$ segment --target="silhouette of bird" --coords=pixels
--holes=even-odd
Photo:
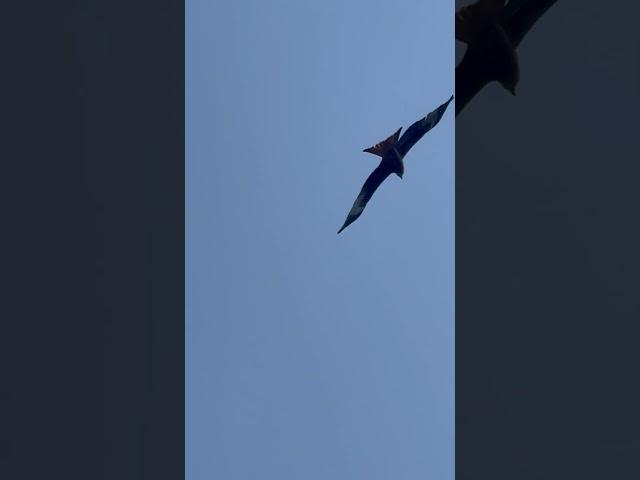
[[[519,68],[515,48],[501,24],[501,18],[504,7],[504,0],[479,0],[475,3],[464,7],[456,12],[455,23],[455,33],[456,39],[468,44],[468,54],[465,59],[477,60],[474,66],[475,71],[485,75],[486,81],[496,80],[513,95],[519,79]]]
[[[516,49],[532,27],[557,0],[511,0],[505,4],[505,0],[479,0],[474,3],[461,8],[456,12],[455,25],[456,39],[468,45],[467,53],[456,69],[456,91],[458,98],[456,105],[456,115],[461,111],[471,98],[487,84],[492,81],[497,81],[514,96],[516,92],[516,87],[519,81],[519,65]]]
[[[380,164],[370,175],[365,182],[350,211],[343,225],[337,233],[341,232],[361,215],[366,205],[374,193],[386,178],[393,173],[402,178],[404,171],[403,159],[410,149],[430,130],[437,125],[444,114],[449,104],[454,99],[453,94],[447,101],[424,117],[412,124],[400,138],[402,127],[383,141],[362,151],[382,157]]]

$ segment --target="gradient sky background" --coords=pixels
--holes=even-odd
[[[323,479],[454,479],[454,109],[452,104],[442,120],[407,156],[404,180],[391,176],[376,193],[361,218],[338,236],[337,232],[363,183],[379,159],[361,151],[421,117],[447,99],[454,91],[453,1],[323,1],[318,2],[243,0],[234,1],[188,0],[186,13],[187,191],[186,459],[188,480]]]

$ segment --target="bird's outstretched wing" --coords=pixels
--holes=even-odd
[[[343,225],[337,233],[338,234],[357,219],[362,213],[367,203],[371,198],[373,194],[386,178],[392,173],[389,167],[381,162],[377,168],[372,172],[365,182],[348,215]]]
[[[443,116],[450,102],[454,99],[453,94],[447,101],[431,112],[426,116],[417,121],[408,128],[402,136],[396,145],[396,148],[401,157],[404,157],[409,150],[430,130],[437,125]]]
[[[468,43],[472,41],[475,36],[483,30],[490,24],[498,21],[498,18],[505,4],[505,0],[480,0],[470,5],[464,6],[457,11],[455,17],[455,39]]]
[[[554,5],[557,0],[510,0],[504,9],[501,23],[514,47],[517,47],[525,36],[550,7]]]
[[[473,4],[462,7],[456,12],[455,21],[455,35],[457,40],[469,43],[491,23],[499,23],[505,30],[512,45],[515,49],[532,27],[557,0],[509,0],[505,6],[505,0],[479,0]]]

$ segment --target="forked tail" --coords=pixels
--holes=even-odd
[[[365,152],[373,154],[382,157],[397,143],[399,138],[402,127],[386,139],[380,142],[373,146],[363,150]]]

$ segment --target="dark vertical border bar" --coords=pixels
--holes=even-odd
[[[4,297],[2,308],[3,418],[0,451],[0,479],[179,479],[184,477],[184,1],[27,1],[6,4],[2,37],[6,54],[2,159],[7,169],[3,179]]]
[[[456,474],[457,480],[491,480],[640,479],[640,383],[637,379],[640,362],[640,224],[638,220],[640,171],[637,111],[640,101],[640,48],[634,27],[640,7],[632,3],[558,0],[532,29],[519,48],[520,80],[515,98],[494,82],[472,98],[456,119]],[[544,3],[548,0],[511,0],[520,4]]]

